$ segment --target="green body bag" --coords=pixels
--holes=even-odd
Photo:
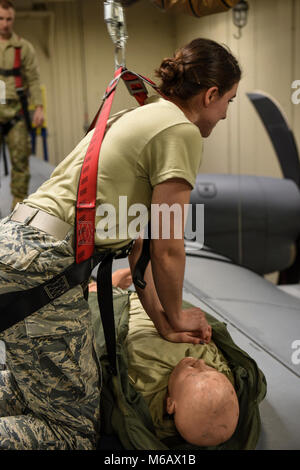
[[[141,394],[135,390],[128,378],[127,354],[125,345],[125,341],[128,331],[130,292],[114,289],[114,308],[117,348],[117,363],[118,373],[115,377],[111,372],[106,350],[96,293],[90,293],[89,302],[92,313],[93,323],[95,331],[97,353],[101,362],[103,378],[101,396],[101,433],[107,436],[112,435],[117,435],[125,450],[199,450],[203,449],[216,450],[246,450],[255,449],[260,433],[261,426],[259,410],[259,404],[266,395],[266,379],[254,360],[234,343],[227,329],[226,324],[219,321],[211,315],[206,313],[207,322],[212,326],[212,338],[227,360],[234,376],[236,393],[239,401],[240,412],[238,424],[235,432],[231,438],[224,443],[214,447],[199,447],[189,444],[180,437],[169,438],[162,441],[156,437],[149,410]],[[192,306],[184,301],[183,308]]]

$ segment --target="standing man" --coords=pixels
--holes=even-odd
[[[38,66],[35,52],[31,43],[17,35],[13,30],[15,15],[15,8],[12,2],[8,0],[0,0],[0,79],[6,83],[6,104],[0,104],[0,138],[4,148],[4,138],[9,149],[11,162],[11,190],[13,197],[12,208],[27,196],[30,176],[29,171],[29,158],[31,151],[31,145],[29,133],[31,125],[31,120],[28,113],[27,104],[27,94],[30,93],[30,98],[35,107],[32,123],[38,127],[42,125],[44,118]]]

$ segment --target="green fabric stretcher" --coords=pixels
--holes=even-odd
[[[130,292],[114,289],[114,308],[117,344],[117,359],[118,375],[114,377],[111,373],[106,353],[104,335],[101,323],[96,293],[89,293],[89,300],[96,336],[97,353],[101,361],[103,378],[103,386],[101,394],[102,407],[101,422],[102,434],[118,436],[125,450],[199,450],[203,449],[216,450],[246,450],[255,449],[260,433],[261,426],[259,410],[259,404],[266,395],[266,379],[254,360],[234,343],[226,328],[226,324],[219,321],[209,314],[206,314],[207,320],[212,327],[212,339],[221,350],[227,360],[235,378],[236,390],[240,408],[240,414],[237,428],[234,434],[226,443],[213,447],[198,447],[187,443],[179,437],[170,438],[160,441],[156,436],[148,408],[141,394],[136,391],[128,379],[127,368],[127,355],[124,341],[128,333],[129,303]],[[183,308],[192,306],[184,301]]]

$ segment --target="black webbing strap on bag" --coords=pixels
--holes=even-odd
[[[112,267],[113,259],[127,256],[131,246],[131,244],[126,249],[126,251],[120,255],[115,256],[114,252],[106,255],[100,264],[97,275],[97,296],[106,346],[111,372],[113,375],[117,375],[116,346],[116,338],[113,301],[112,280]],[[134,284],[143,289],[147,286],[144,280],[144,274],[150,259],[150,237],[145,239],[144,238],[142,252],[136,264],[133,278]]]
[[[97,296],[106,345],[108,357],[112,374],[117,376],[116,345],[116,339],[113,302],[112,279],[112,264],[114,259],[126,258],[130,252],[134,242],[132,241],[126,246],[115,252],[106,253],[100,264],[97,274]]]
[[[30,289],[5,293],[0,296],[1,307],[0,320],[0,332],[4,331],[19,322],[23,320],[30,315],[65,293],[70,289],[85,282],[89,277],[93,268],[97,265],[102,258],[97,254],[94,258],[90,258],[79,265],[74,263],[63,272],[55,276],[44,283]]]
[[[112,374],[117,376],[116,353],[116,341],[114,315],[112,284],[112,273],[113,253],[109,253],[102,261],[98,269],[97,278],[97,294],[98,302],[102,323],[106,345],[106,347]]]

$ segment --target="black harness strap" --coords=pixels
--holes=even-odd
[[[79,265],[74,263],[63,272],[55,276],[50,280],[33,288],[27,290],[10,292],[1,295],[1,308],[0,331],[1,332],[9,328],[15,324],[23,320],[30,315],[65,293],[70,289],[85,282],[89,277],[92,270],[101,259],[100,254],[88,259]]]
[[[108,253],[100,264],[97,275],[97,296],[104,334],[106,345],[107,353],[110,365],[111,372],[113,375],[117,375],[116,347],[116,338],[113,301],[112,282],[112,265],[115,254],[113,253]],[[149,224],[149,237],[143,240],[143,246],[141,255],[136,264],[133,279],[134,284],[143,289],[147,286],[144,280],[144,274],[150,259],[150,222]],[[127,248],[126,252],[119,256],[115,256],[118,258],[127,256],[130,248]]]
[[[112,281],[112,264],[114,259],[120,259],[128,256],[134,243],[133,241],[126,246],[115,252],[106,253],[99,266],[97,276],[97,296],[100,313],[103,327],[106,346],[111,372],[113,375],[117,375],[116,346],[116,338],[114,316]]]
[[[143,289],[146,287],[146,283],[144,280],[145,271],[147,267],[150,260],[150,251],[151,229],[151,221],[149,221],[148,226],[148,235],[147,237],[143,239],[143,243],[142,250],[141,254],[136,264],[133,276],[133,280],[134,284],[138,286],[139,288]]]
[[[116,341],[114,315],[112,286],[112,270],[113,254],[109,254],[104,258],[99,267],[97,275],[97,295],[99,307],[105,339],[107,352],[109,360],[112,375],[117,375],[116,352]]]
[[[28,100],[27,95],[24,89],[22,88],[20,88],[16,90],[20,100],[25,121],[28,132],[31,133],[32,129],[32,128],[29,111],[28,108]]]
[[[4,77],[8,77],[13,76],[15,77],[15,88],[20,100],[22,108],[22,113],[24,117],[27,128],[29,133],[31,134],[32,128],[29,111],[28,110],[28,101],[27,94],[23,86],[23,79],[21,71],[21,46],[15,47],[15,52],[14,65],[12,69],[6,69],[0,68],[0,75]],[[13,125],[16,123],[14,121]]]
[[[12,292],[0,295],[2,306],[0,321],[0,332],[17,323],[63,294],[73,287],[86,281],[89,277],[93,268],[97,264],[102,261],[98,270],[97,282],[98,286],[98,301],[102,319],[108,354],[113,375],[117,375],[116,356],[116,344],[112,290],[112,259],[128,256],[132,243],[115,253],[111,252],[105,254],[94,264],[93,250],[90,250],[90,243],[81,239],[81,245],[88,246],[89,250],[85,253],[86,259],[79,263],[76,255],[76,262],[65,271],[47,282],[26,291]],[[142,83],[144,79],[156,89],[155,85],[147,79],[123,69],[122,76],[126,83],[131,81],[130,90],[140,104],[144,104],[147,95],[145,87]],[[144,288],[146,284],[142,279],[150,257],[150,243],[148,239],[143,248],[143,254],[138,265],[138,270],[134,276],[135,282]],[[23,106],[26,95],[21,87],[17,89]],[[92,204],[84,199],[82,208],[90,209]],[[101,126],[104,121],[98,121],[96,129],[102,130]],[[109,85],[110,94],[114,90],[113,85]],[[82,193],[85,198],[86,188],[81,188]],[[99,153],[95,152],[97,159],[99,158]]]
[[[139,288],[143,289],[146,287],[146,283],[144,280],[144,274],[150,260],[150,241],[149,239],[145,239],[143,240],[143,244],[142,251],[140,257],[137,262],[135,268],[133,279],[134,284],[138,286]]]
[[[1,69],[0,67],[0,75],[7,77],[12,76],[19,77],[21,74],[21,69],[19,66],[18,68],[8,69]]]
[[[19,114],[9,121],[0,125],[0,131],[2,138],[2,152],[4,164],[5,176],[9,175],[8,174],[8,165],[6,152],[5,145],[5,137],[14,125],[24,116],[25,122],[29,133],[31,133],[32,129],[30,117],[28,109],[28,102],[27,95],[23,87],[23,81],[21,71],[21,47],[15,47],[15,54],[14,67],[11,69],[6,69],[0,68],[0,76],[7,77],[11,76],[15,77],[15,82],[16,92],[18,95],[21,103],[22,109]]]
[[[5,137],[10,131],[14,126],[14,125],[22,119],[21,115],[17,115],[9,121],[4,123],[0,123],[1,134]]]

